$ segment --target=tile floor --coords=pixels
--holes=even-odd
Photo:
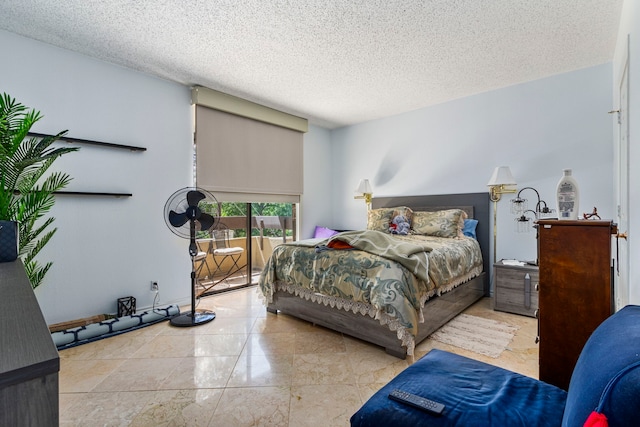
[[[412,362],[388,355],[380,348],[285,315],[267,314],[254,286],[201,299],[199,308],[213,309],[218,317],[208,324],[187,328],[176,328],[164,322],[134,331],[61,351],[60,392],[60,426],[314,426],[348,426],[350,416],[376,391]],[[441,348],[481,360],[534,377],[538,375],[538,350],[535,342],[536,319],[491,310],[491,300],[483,299],[468,309],[466,313],[502,321],[519,327],[517,335],[500,357],[494,359],[427,339],[416,347],[416,360],[432,348]]]

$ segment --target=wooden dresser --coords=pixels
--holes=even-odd
[[[614,312],[612,256],[612,234],[618,233],[616,227],[611,221],[572,220],[539,220],[539,243],[540,247],[539,272],[539,379],[567,390],[573,370],[579,355],[586,341],[597,326]]]

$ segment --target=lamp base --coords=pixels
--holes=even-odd
[[[210,322],[216,318],[216,313],[208,310],[196,310],[193,316],[191,311],[181,314],[170,319],[170,324],[174,326],[183,327],[187,327],[201,325]]]

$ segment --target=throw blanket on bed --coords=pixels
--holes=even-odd
[[[427,242],[412,242],[400,240],[393,235],[373,230],[366,230],[362,231],[353,231],[340,233],[330,238],[327,244],[329,247],[335,240],[344,242],[354,248],[395,261],[402,265],[420,279],[426,282],[429,280],[428,275],[428,253],[432,250],[430,246]]]

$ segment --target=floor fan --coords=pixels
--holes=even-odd
[[[184,327],[205,324],[215,319],[216,313],[208,310],[196,310],[196,281],[195,258],[198,253],[198,247],[196,241],[196,235],[198,231],[206,231],[214,227],[219,220],[220,214],[220,206],[214,196],[205,190],[193,187],[187,187],[177,191],[167,200],[164,210],[165,221],[170,230],[176,235],[190,240],[189,249],[189,254],[191,258],[191,311],[173,317],[170,321],[171,325]]]

